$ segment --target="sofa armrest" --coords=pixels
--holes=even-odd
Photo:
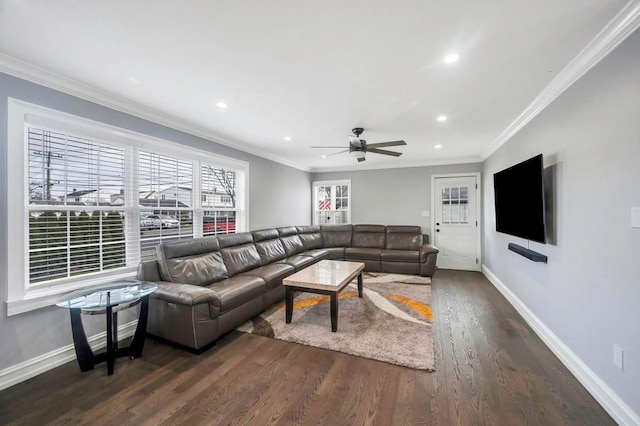
[[[419,248],[420,254],[420,262],[422,263],[426,263],[429,255],[439,253],[439,250],[434,246],[430,244],[424,244]]]
[[[220,309],[220,300],[217,294],[212,290],[208,288],[189,284],[183,284],[163,281],[159,281],[157,290],[150,294],[152,298],[160,299],[168,302],[191,306],[199,304],[208,303],[214,308]]]

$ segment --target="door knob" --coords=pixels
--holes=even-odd
[[[438,226],[441,224],[437,223],[435,224]]]
[[[436,229],[436,232],[440,232],[440,230],[438,229]]]

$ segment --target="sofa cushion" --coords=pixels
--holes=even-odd
[[[216,237],[205,237],[203,238],[199,238],[181,241],[165,242],[156,246],[157,258],[160,259],[169,259],[173,258],[191,256],[208,253],[219,250],[220,248],[218,240]]]
[[[301,239],[298,235],[292,235],[290,236],[281,237],[280,240],[284,247],[287,256],[290,256],[298,254],[305,250],[304,246]]]
[[[296,227],[298,235],[299,234],[303,234],[320,233],[321,229],[319,225],[311,225],[309,226],[298,226]]]
[[[275,238],[277,239],[266,240],[255,243],[256,248],[260,256],[263,265],[265,265],[287,257],[287,254],[283,245],[279,238]]]
[[[348,260],[381,260],[381,249],[373,248],[369,248],[353,247],[351,248],[346,248],[345,253],[345,259]]]
[[[316,262],[316,259],[310,256],[300,255],[295,255],[286,258],[277,262],[278,263],[284,263],[293,266],[297,271],[305,268]]]
[[[360,225],[353,225],[353,232],[356,233],[385,233],[386,231],[386,226],[384,225],[378,225],[362,224]]]
[[[388,262],[410,262],[419,263],[420,259],[420,254],[419,250],[390,250],[384,249],[381,253],[381,260]]]
[[[248,270],[262,266],[261,258],[254,244],[248,244],[221,249],[222,256],[229,275],[232,276]]]
[[[220,313],[224,313],[252,300],[262,296],[266,288],[266,284],[264,280],[255,276],[236,276],[231,278],[223,280],[208,286],[218,297],[220,301]]]
[[[322,235],[320,231],[320,226],[305,226],[301,227],[297,227],[298,236],[299,236],[303,243],[305,250],[307,250],[323,248],[323,242]]]
[[[291,265],[284,263],[273,263],[261,267],[250,270],[238,275],[238,277],[245,276],[255,276],[263,279],[266,283],[266,289],[270,290],[282,284],[282,279],[290,275],[295,272],[295,268]]]
[[[235,246],[251,243],[253,242],[253,237],[250,233],[247,232],[243,233],[231,234],[221,235],[216,237],[220,245],[220,248],[223,248]]]
[[[418,226],[387,226],[386,233],[386,248],[393,250],[418,250],[423,241],[423,237],[421,233],[421,228]]]
[[[163,280],[179,283],[203,286],[228,278],[229,275],[220,252],[215,252],[201,255],[170,259],[166,261],[166,269],[167,277],[163,276]]]
[[[290,236],[295,235],[297,235],[297,228],[294,226],[288,226],[290,227],[285,227],[277,228],[278,233],[280,237]]]
[[[228,277],[228,272],[220,255],[218,242],[216,238],[208,237],[185,241],[161,243],[156,247],[157,261],[161,278],[165,281],[203,286]]]
[[[322,225],[321,230],[323,241],[323,245],[325,248],[336,247],[347,247],[351,246],[353,225]]]
[[[325,249],[328,253],[327,259],[334,260],[344,260],[345,256],[345,250],[347,250],[343,247],[332,247],[330,248],[325,248]]]
[[[278,231],[275,229],[266,229],[262,230],[252,231],[251,233],[253,237],[253,241],[256,242],[267,240],[274,239],[279,237]]]
[[[312,250],[308,250],[301,253],[301,255],[308,256],[312,257],[317,260],[327,259],[329,256],[329,251],[326,249],[314,249]]]
[[[381,225],[354,225],[351,247],[376,248],[384,249],[385,247],[385,226]]]

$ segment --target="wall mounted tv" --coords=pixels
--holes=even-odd
[[[545,243],[544,193],[543,178],[543,159],[541,154],[494,174],[494,184],[496,223],[496,231],[538,242]]]

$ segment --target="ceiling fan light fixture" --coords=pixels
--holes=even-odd
[[[366,154],[364,151],[354,150],[356,151],[351,151],[350,154],[353,157],[357,159],[364,158]]]

